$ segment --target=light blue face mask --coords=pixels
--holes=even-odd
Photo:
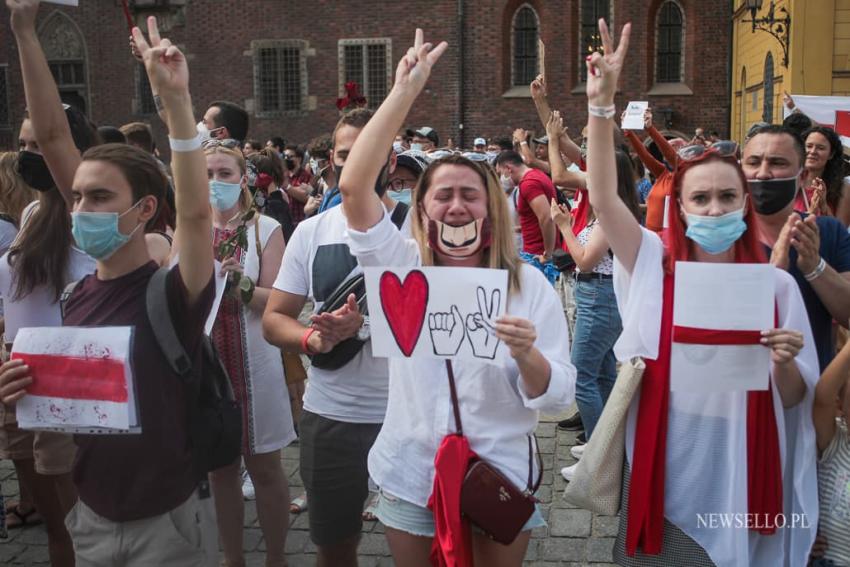
[[[729,249],[741,236],[746,231],[747,226],[743,219],[744,207],[740,209],[720,216],[707,216],[691,214],[686,214],[687,224],[686,236],[694,241],[705,251],[710,254],[719,254]]]
[[[411,143],[410,145],[410,149],[416,151],[423,151],[423,145],[420,143]]]
[[[210,202],[213,207],[220,211],[225,211],[230,209],[235,206],[240,196],[242,189],[240,183],[230,183],[218,180],[209,180],[210,198]]]
[[[400,191],[388,191],[388,196],[394,200],[405,204],[410,205],[411,199],[412,189],[403,189]]]
[[[141,200],[123,213],[85,212],[72,212],[72,234],[78,248],[96,260],[106,260],[129,241],[133,235],[143,224],[137,225],[129,235],[122,234],[118,227],[119,218],[137,206]]]

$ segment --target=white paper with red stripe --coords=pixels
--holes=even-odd
[[[20,428],[90,434],[141,433],[130,358],[132,351],[133,327],[48,327],[44,328],[23,328],[18,331],[11,357],[26,360],[31,367],[33,381],[28,394],[17,403],[17,419]]]

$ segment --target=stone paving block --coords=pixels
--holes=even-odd
[[[42,546],[30,545],[21,554],[17,555],[13,561],[13,564],[18,564],[27,566],[41,564],[46,564],[49,562],[49,558],[46,545]]]
[[[387,556],[391,554],[384,534],[373,534],[369,533],[362,536],[358,550],[358,555],[377,556]]]
[[[247,552],[250,551],[265,551],[263,550],[257,549],[262,538],[262,531],[258,528],[248,528],[243,530],[243,550]]]
[[[542,486],[537,490],[536,496],[540,502],[546,503],[550,503],[552,499],[552,490],[551,486]]]
[[[593,521],[593,530],[592,535],[595,537],[613,537],[617,535],[619,524],[619,516],[605,516],[595,515]]]
[[[256,507],[256,503],[255,499],[250,501],[246,501],[244,507],[244,524],[246,527],[251,526],[258,526],[257,512]]]
[[[290,524],[290,529],[294,529],[309,530],[309,511],[296,515],[290,515],[290,519],[292,520]]]
[[[535,432],[538,438],[553,438],[557,435],[556,423],[540,423],[537,428]]]
[[[6,565],[12,563],[13,559],[20,555],[26,550],[26,546],[22,544],[12,543],[8,543],[8,540],[3,540],[2,544],[0,544],[0,565]]]
[[[316,555],[312,554],[304,554],[302,555],[298,555],[288,556],[287,559],[289,567],[315,567],[317,560]]]
[[[538,552],[539,540],[531,539],[528,546],[524,559],[527,562],[536,560],[538,557]]]
[[[245,554],[245,561],[246,567],[265,567],[265,553],[255,552],[250,552]]]
[[[591,512],[584,510],[556,509],[552,511],[550,518],[550,527],[549,534],[555,536],[578,537],[585,537],[590,536],[592,516]]]
[[[590,538],[586,540],[587,546],[587,558],[589,561],[600,562],[611,562],[613,559],[612,554],[615,538]]]
[[[47,535],[43,524],[41,525],[18,529],[9,531],[11,537],[13,532],[17,532],[14,539],[16,543],[27,545],[32,545],[47,546]]]
[[[287,555],[291,554],[302,553],[304,552],[309,541],[309,535],[307,532],[298,530],[288,530],[285,547],[285,551]]]
[[[551,561],[567,562],[572,561],[581,562],[586,560],[586,543],[584,539],[578,538],[550,538],[539,542],[539,557],[544,560]]]

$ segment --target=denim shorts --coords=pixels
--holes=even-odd
[[[430,510],[389,494],[382,490],[375,513],[380,522],[387,527],[406,532],[415,536],[434,537],[435,533],[435,526],[433,514]],[[521,531],[527,531],[547,525],[539,508],[539,504],[536,504],[534,512],[523,527]],[[474,525],[472,530],[480,532]]]

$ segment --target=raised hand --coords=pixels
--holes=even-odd
[[[547,95],[545,79],[543,74],[539,74],[532,82],[530,85],[530,92],[533,99],[541,99],[546,98]]]
[[[474,357],[494,359],[499,340],[496,334],[496,329],[492,319],[500,306],[500,290],[496,289],[492,293],[488,302],[486,291],[482,287],[477,288],[478,311],[467,316],[466,321],[466,331],[473,349]]]
[[[326,352],[342,341],[355,336],[365,320],[361,314],[354,294],[350,294],[345,304],[332,312],[311,315],[312,326],[318,331],[323,344],[321,348],[327,348],[327,350],[319,350],[319,352]]]
[[[619,45],[615,52],[613,42],[609,33],[608,27],[604,20],[600,19],[598,24],[603,46],[603,54],[596,52],[587,57],[586,63],[588,68],[587,79],[586,83],[588,100],[591,105],[606,107],[612,105],[618,81],[627,53],[631,28],[631,24],[627,23],[623,28]]]
[[[443,356],[453,356],[457,354],[462,343],[465,334],[463,320],[457,306],[453,305],[450,313],[441,312],[428,314],[428,325],[435,354]]]
[[[6,0],[6,4],[11,14],[11,25],[13,33],[18,34],[25,32],[35,32],[35,22],[40,2],[39,0]]]
[[[155,17],[151,16],[147,19],[149,43],[137,26],[133,28],[132,36],[136,47],[143,60],[153,91],[162,97],[188,95],[189,75],[187,62],[183,53],[167,38],[161,38]]]
[[[783,90],[783,101],[784,105],[789,109],[787,110],[793,111],[796,107],[795,103],[791,95],[786,91],[788,90]]]
[[[649,129],[653,124],[653,116],[651,111],[648,107],[644,112],[644,129]]]
[[[815,177],[810,185],[814,190],[813,197],[808,210],[809,214],[822,215],[829,215],[829,209],[826,202],[826,185],[820,177]]]
[[[414,45],[409,48],[398,64],[395,81],[395,87],[412,89],[418,94],[424,87],[430,75],[433,66],[447,49],[448,44],[444,41],[434,47],[432,43],[425,43],[423,29],[416,28]]]
[[[566,130],[563,124],[563,119],[559,111],[553,111],[550,115],[549,119],[546,125],[546,132],[550,140],[554,140],[559,139],[561,135],[566,135]]]

